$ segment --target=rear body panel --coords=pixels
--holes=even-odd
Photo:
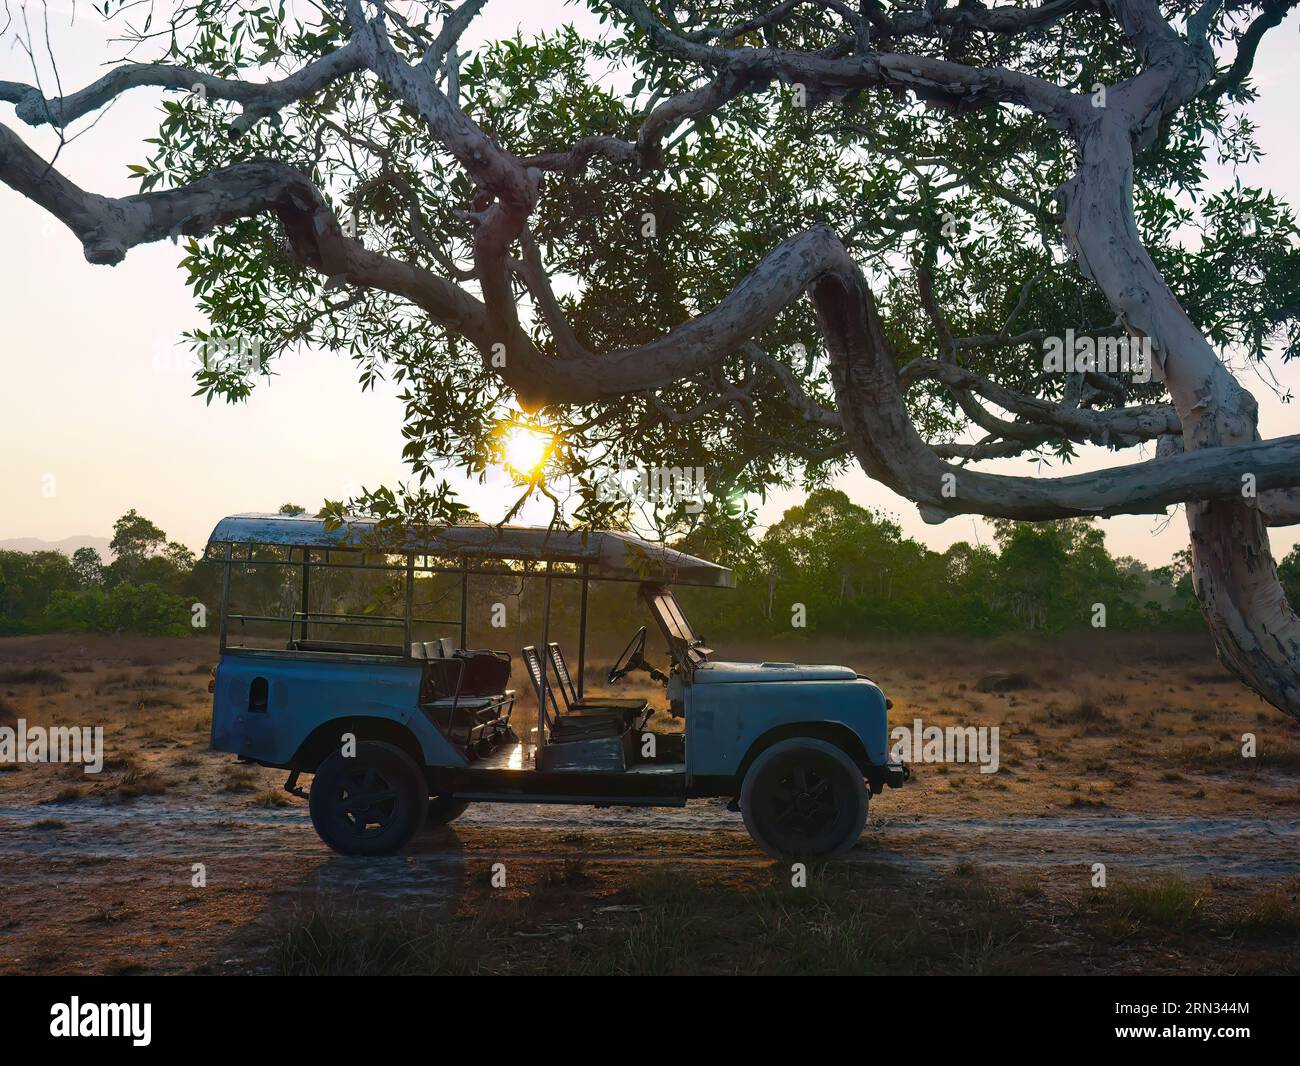
[[[385,719],[406,727],[416,737],[428,766],[465,766],[465,758],[422,712],[418,704],[422,669],[418,662],[396,659],[390,662],[354,657],[271,654],[227,649],[216,671],[211,748],[275,766],[288,766],[303,742],[320,726],[335,719],[362,717]],[[265,710],[259,709],[265,692]]]

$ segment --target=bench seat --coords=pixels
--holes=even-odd
[[[501,694],[452,697],[447,697],[423,702],[420,706],[433,711],[452,711],[474,716],[483,722],[497,717],[506,706],[513,703],[516,695],[515,690],[507,690]]]

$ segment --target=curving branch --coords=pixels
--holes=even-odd
[[[441,71],[449,56],[453,55],[457,44],[471,22],[485,5],[486,0],[464,0],[461,4],[444,22],[437,36],[428,47],[421,61],[422,65],[434,72],[435,76]]]
[[[700,43],[670,29],[650,10],[644,0],[608,0],[611,5],[647,34],[658,53],[710,69],[731,71],[755,80],[805,85],[811,95],[826,99],[864,88],[892,88],[910,91],[925,99],[945,105],[957,111],[973,110],[1001,103],[1016,103],[1059,123],[1070,106],[1071,93],[1046,80],[1002,67],[981,68],[921,55],[878,52],[842,57],[763,47],[730,48]]]
[[[1181,424],[1176,408],[1167,404],[1140,405],[1126,408],[1100,409],[1074,408],[1011,390],[954,363],[928,359],[917,359],[908,364],[900,374],[900,382],[905,387],[919,380],[936,380],[956,390],[977,393],[1003,409],[1039,426],[1051,427],[1062,437],[1078,442],[1086,442],[1109,447],[1124,447],[1181,432]]]
[[[582,138],[569,148],[527,157],[521,161],[523,166],[573,175],[582,174],[595,158],[603,158],[637,172],[655,169],[662,165],[660,147],[664,139],[686,121],[700,119],[712,114],[752,86],[753,81],[730,72],[725,72],[700,87],[674,95],[655,106],[641,123],[635,143],[607,135]]]
[[[191,68],[161,63],[128,63],[114,69],[80,91],[65,96],[45,97],[37,87],[19,82],[0,81],[0,100],[14,103],[16,116],[29,126],[49,125],[62,129],[75,120],[102,107],[123,93],[138,87],[151,87],[190,92],[202,92],[209,98],[225,100],[240,104],[249,119],[268,115],[365,67],[365,56],[358,40],[354,38],[341,47],[278,81],[259,83],[217,77]]]
[[[318,189],[298,170],[276,161],[254,161],[222,168],[184,187],[115,198],[88,193],[44,162],[8,128],[0,124],[0,178],[65,224],[80,240],[89,263],[115,265],[136,245],[182,236],[200,236],[237,219],[270,212],[280,217],[296,259],[328,278],[403,295],[439,321],[480,345],[489,346],[492,334],[483,305],[453,283],[414,265],[369,251],[360,242],[346,236]]]
[[[1280,25],[1289,13],[1300,4],[1300,0],[1264,0],[1260,5],[1260,13],[1240,36],[1234,61],[1226,70],[1216,76],[1203,92],[1204,99],[1214,101],[1225,95],[1233,95],[1239,92],[1252,71],[1258,48],[1266,33]]]

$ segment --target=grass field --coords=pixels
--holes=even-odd
[[[905,973],[1300,973],[1300,729],[1227,676],[1202,638],[1098,636],[1081,639],[789,641],[726,647],[726,657],[843,663],[875,678],[893,699],[892,724],[998,726],[1001,769],[989,775],[968,764],[919,766],[913,783],[875,798],[867,833],[847,861],[808,868],[806,887],[792,886],[795,872],[755,851],[738,820],[715,801],[695,801],[682,811],[636,812],[478,805],[452,827],[423,834],[403,856],[374,861],[337,857],[317,841],[301,801],[282,793],[283,773],[242,765],[207,750],[214,643],[204,639],[31,637],[0,639],[0,723],[104,725],[107,753],[103,774],[57,765],[0,766],[0,885],[10,905],[0,928],[0,972]],[[1258,756],[1242,758],[1244,734],[1253,734]],[[1094,887],[1096,863],[1105,864],[1106,888]]]

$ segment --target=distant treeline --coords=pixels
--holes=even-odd
[[[1169,566],[1152,569],[1133,559],[1109,554],[1100,528],[1084,520],[1037,523],[995,522],[993,544],[959,543],[939,553],[905,536],[895,521],[856,505],[837,490],[820,489],[756,539],[740,518],[716,520],[687,536],[679,547],[734,568],[738,586],[734,591],[677,590],[695,628],[708,635],[992,634],[1021,631],[1060,633],[1100,626],[1120,630],[1193,630],[1202,625],[1191,583],[1188,551],[1179,552]],[[199,558],[133,509],[114,524],[110,564],[89,547],[73,553],[0,551],[0,634],[66,631],[179,635],[213,630],[219,621],[220,563]],[[481,640],[532,642],[534,623],[540,623],[539,582],[504,578],[475,578],[470,599],[471,628]],[[401,610],[400,581],[341,571],[322,576],[313,589],[313,610],[382,613]],[[296,610],[297,578],[284,567],[257,567],[239,582],[236,610],[282,616]],[[619,635],[634,628],[627,586],[593,586],[589,619],[592,635]],[[458,605],[457,581],[421,580],[415,613],[447,617]],[[1300,555],[1298,548],[1279,567],[1293,603],[1300,603]],[[565,633],[576,620],[576,601],[568,594],[556,597],[552,622]],[[498,603],[506,603],[510,633],[494,632],[487,623]],[[206,606],[206,628],[191,625],[195,604]],[[280,512],[297,515],[305,509],[286,503]]]
[[[181,635],[194,632],[190,623],[193,602],[215,603],[213,588],[219,589],[219,567],[198,559],[186,546],[169,540],[161,529],[132,509],[115,523],[110,547],[115,558],[107,564],[95,549],[84,546],[69,556],[57,551],[22,552],[0,551],[0,635],[60,631]]]
[[[1188,550],[1177,553],[1169,566],[1151,569],[1135,559],[1110,555],[1101,529],[1087,519],[1028,524],[995,520],[993,544],[958,543],[939,553],[903,535],[898,523],[852,503],[842,491],[815,490],[802,505],[792,508],[757,541],[736,528],[703,527],[683,545],[734,568],[739,586],[730,596],[705,595],[690,589],[679,594],[697,628],[707,633],[789,634],[802,619],[808,632],[829,635],[933,633],[994,634],[1015,631],[1059,633],[1091,628],[1189,630],[1203,625],[1193,591]],[[1300,603],[1300,551],[1292,551],[1279,569],[1294,603]]]

